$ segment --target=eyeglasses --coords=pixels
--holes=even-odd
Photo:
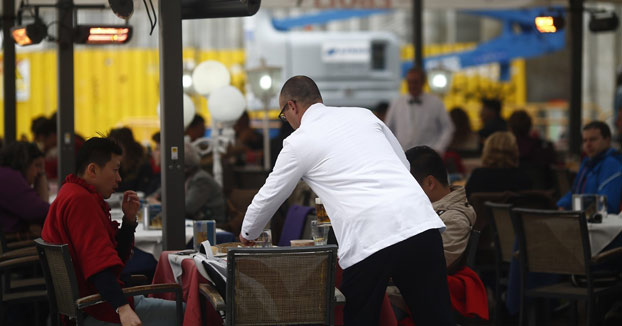
[[[286,117],[284,113],[285,109],[287,108],[288,104],[289,101],[288,100],[282,108],[278,117],[279,117],[280,120],[284,122],[288,122]],[[295,100],[290,100],[295,103],[297,102]]]

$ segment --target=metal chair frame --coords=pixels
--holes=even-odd
[[[330,325],[334,324],[334,304],[345,301],[342,294],[335,287],[335,280],[337,256],[336,258],[337,247],[333,245],[313,247],[291,247],[269,248],[237,248],[228,250],[227,263],[227,273],[226,302],[211,284],[201,284],[200,289],[201,295],[209,301],[216,311],[225,311],[225,325],[236,325],[237,323],[235,312],[236,308],[236,282],[237,258],[251,255],[256,256],[274,257],[280,255],[312,254],[321,255],[326,255],[327,259],[326,282],[325,286],[326,288],[324,301],[328,306],[324,315],[325,324]],[[277,322],[269,323],[272,325],[288,325],[292,323],[286,321],[281,323]],[[203,316],[206,316],[203,310]]]
[[[587,325],[594,325],[595,300],[600,296],[617,291],[622,292],[622,286],[620,282],[612,286],[602,287],[596,287],[594,283],[594,275],[592,269],[592,263],[594,259],[591,255],[589,238],[586,219],[584,213],[579,211],[539,210],[535,209],[513,208],[511,216],[519,242],[519,254],[521,265],[521,292],[520,325],[526,325],[528,308],[526,298],[530,297],[551,298],[563,298],[575,301],[581,300],[587,302]],[[581,242],[582,252],[582,259],[579,263],[584,265],[583,270],[579,272],[582,266],[567,266],[565,270],[557,268],[532,270],[529,265],[529,255],[528,246],[526,242],[525,221],[524,215],[536,215],[538,220],[549,218],[566,218],[573,221],[580,231],[580,239],[571,239]],[[563,282],[550,286],[527,289],[526,284],[527,273],[531,271],[558,274],[575,275],[584,275],[586,279],[586,288],[575,287],[571,282]],[[541,247],[539,253],[548,247]],[[530,218],[536,220],[535,216]],[[572,306],[576,308],[576,303]]]
[[[71,319],[75,319],[78,326],[83,324],[83,320],[86,314],[80,310],[98,304],[105,302],[99,294],[95,294],[80,298],[77,280],[69,250],[68,244],[50,244],[39,238],[35,242],[48,290],[48,297],[50,305],[50,314],[52,315],[53,323],[59,323],[60,315],[64,315]],[[183,320],[182,287],[175,283],[170,284],[162,284],[124,288],[123,292],[127,296],[174,292],[176,293],[177,313],[177,324],[182,326]],[[50,265],[47,256],[51,253],[62,255],[63,264],[57,265]],[[56,275],[65,274],[69,282],[66,287],[59,283]]]

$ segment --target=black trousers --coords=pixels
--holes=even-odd
[[[390,276],[399,289],[412,314],[416,326],[439,325],[456,325],[453,318],[447,281],[446,265],[440,232],[435,228],[424,232],[379,251],[360,262],[344,270],[341,289],[346,298],[346,303],[344,311],[344,321],[346,326],[356,326],[367,325],[378,326],[381,306]]]

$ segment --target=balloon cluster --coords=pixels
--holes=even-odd
[[[245,97],[237,88],[230,85],[231,77],[229,72],[223,64],[217,61],[210,60],[200,63],[194,70],[192,76],[193,84],[195,88],[196,92],[208,98],[208,107],[213,119],[217,121],[226,122],[235,121],[239,118],[246,108],[247,103]]]
[[[236,88],[230,85],[231,77],[229,72],[223,64],[217,61],[209,60],[201,63],[193,70],[192,77],[193,85],[196,92],[201,95],[207,97],[209,110],[213,119],[217,121],[225,122],[236,121],[246,108],[247,104],[244,95]],[[196,114],[196,110],[193,101],[188,95],[184,94],[183,98],[184,128],[187,128]],[[157,112],[159,118],[160,116],[160,102],[157,107]]]

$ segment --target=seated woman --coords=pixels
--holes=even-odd
[[[531,189],[531,183],[529,177],[523,171],[518,168],[518,162],[519,155],[518,148],[515,136],[510,132],[495,132],[487,138],[484,144],[482,156],[482,167],[474,169],[465,186],[467,197],[468,199],[472,193],[483,192],[492,192],[515,191],[526,190]]]
[[[3,148],[0,154],[0,227],[3,232],[27,232],[32,227],[34,233],[38,234],[50,207],[49,203],[48,184],[44,166],[44,155],[35,144],[26,142],[15,142]]]
[[[224,195],[221,186],[204,170],[200,168],[200,158],[195,148],[187,142],[184,145],[185,181],[185,200],[186,218],[196,220],[206,220],[211,219],[216,220],[217,225],[221,225],[226,222],[225,205]],[[161,189],[158,189],[153,195],[147,198],[149,203],[160,203],[161,197]]]

